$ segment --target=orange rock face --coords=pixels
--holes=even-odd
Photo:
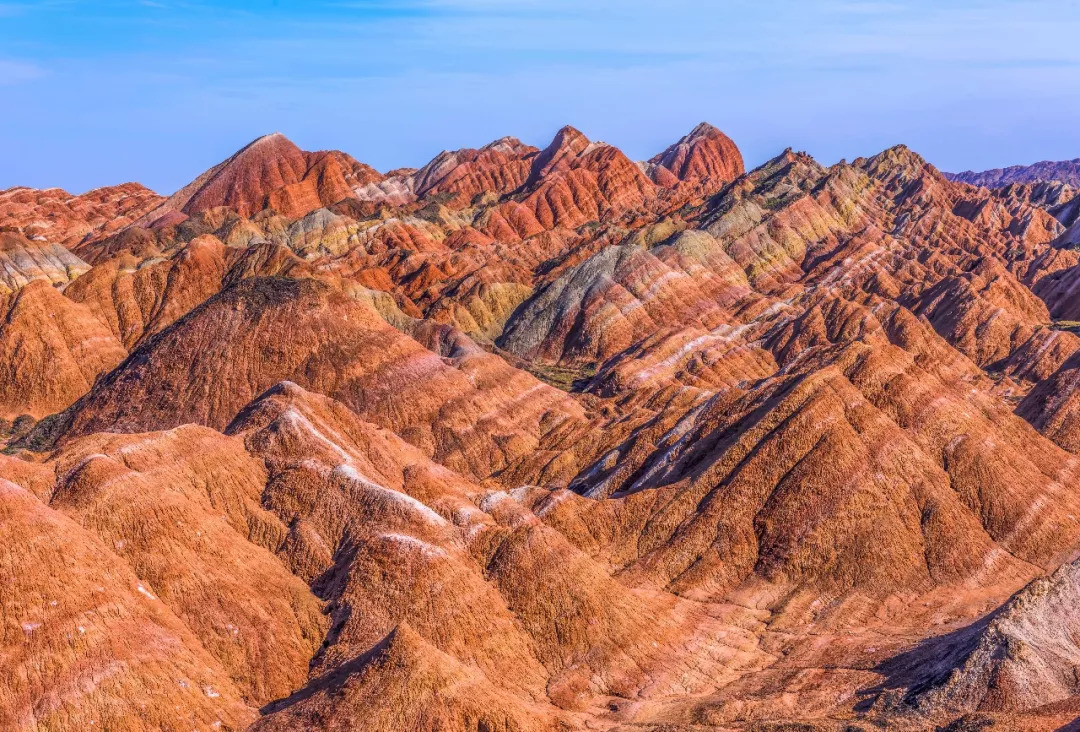
[[[790,149],[749,172],[732,140],[704,123],[645,163],[566,126],[542,150],[511,138],[440,154],[424,167],[380,174],[340,151],[304,152],[279,134],[260,138],[165,200],[132,184],[73,197],[58,190],[0,192],[0,586],[0,726],[6,729],[329,730],[1063,729],[1080,719],[1078,577],[1080,546],[1080,319],[1077,199],[1067,183],[1031,182],[986,189],[949,179],[905,146],[829,167]]]

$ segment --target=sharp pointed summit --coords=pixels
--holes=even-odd
[[[529,181],[532,183],[554,172],[565,169],[570,166],[570,161],[578,156],[589,147],[590,142],[586,136],[574,127],[566,125],[558,131],[549,145],[541,151],[535,159]]]

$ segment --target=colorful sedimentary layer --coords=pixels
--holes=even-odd
[[[948,178],[905,146],[829,167],[790,149],[749,171],[731,139],[704,123],[644,163],[569,126],[538,148],[511,138],[440,154],[424,167],[379,173],[340,151],[305,152],[278,133],[258,139],[166,199],[133,183],[74,196],[57,189],[0,191],[0,537],[1,727],[30,730],[335,730],[1062,729],[1080,719],[1078,577],[1080,534],[1080,264],[1076,195],[1061,166]]]

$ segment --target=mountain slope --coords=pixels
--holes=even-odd
[[[492,730],[1061,728],[1077,720],[1075,563],[1080,551],[1080,462],[1074,454],[1080,356],[1076,190],[1063,183],[1015,183],[989,188],[951,180],[904,145],[828,167],[790,148],[748,172],[735,142],[705,123],[642,163],[568,125],[538,148],[508,137],[382,175],[339,151],[306,153],[279,134],[258,139],[165,200],[129,186],[80,198],[21,189],[0,194],[0,212],[13,222],[0,243],[0,345],[2,609],[0,720],[12,728]]]
[[[7,416],[28,415],[42,417],[64,409],[90,389],[98,376],[109,370],[125,358],[126,352],[123,346],[104,324],[97,320],[89,308],[67,299],[45,281],[34,281],[14,294],[0,300],[0,311],[5,315],[0,324],[0,361],[4,374],[0,381],[0,412]]]

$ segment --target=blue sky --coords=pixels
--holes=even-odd
[[[634,158],[647,158],[705,119],[733,136],[751,166],[790,146],[808,151],[825,163],[866,155],[903,141],[945,170],[1080,157],[1080,3],[1075,0],[619,0],[366,0],[205,2],[197,0],[0,0],[0,185],[61,186],[75,192],[134,179],[167,194],[260,134],[280,130],[305,149],[340,148],[382,170],[424,163],[442,149],[479,145],[508,133],[542,147],[564,123],[619,146]]]

